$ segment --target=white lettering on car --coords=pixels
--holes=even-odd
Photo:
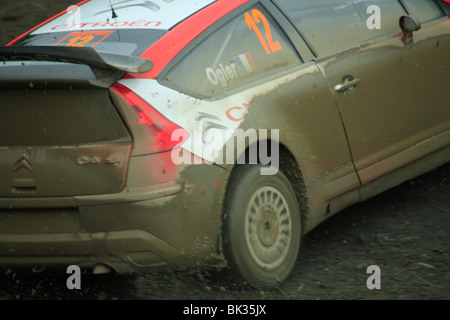
[[[80,29],[104,28],[116,27],[131,27],[135,28],[140,27],[147,27],[151,26],[156,27],[161,25],[162,21],[155,21],[139,20],[130,22],[126,21],[108,22],[101,22],[103,23],[96,22],[92,22],[75,24],[71,24],[57,25],[51,28],[52,31],[59,31],[75,29],[77,30]]]
[[[213,85],[218,86],[219,84],[225,87],[229,84],[230,81],[238,77],[238,73],[237,72],[235,63],[232,63],[224,66],[221,62],[216,70],[209,68],[209,67],[205,69],[206,75],[208,79]]]

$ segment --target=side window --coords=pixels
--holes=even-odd
[[[207,98],[227,93],[228,91],[282,71],[301,63],[300,59],[292,45],[278,25],[262,6],[256,6],[238,15],[215,30],[188,52],[168,72],[162,80],[164,84],[178,89],[190,95]]]
[[[431,20],[435,19],[443,15],[435,1],[431,0],[403,0],[403,2],[406,6],[410,14],[415,17],[419,19],[422,23]]]
[[[406,13],[398,1],[394,0],[318,0],[312,1],[308,0],[274,0],[274,2],[316,51],[320,56],[329,53],[348,47],[356,43],[368,40],[394,32],[400,31],[399,26],[399,18]],[[373,4],[379,8],[379,25],[374,27],[369,23],[374,18]]]

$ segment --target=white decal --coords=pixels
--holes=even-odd
[[[235,129],[220,128],[214,127],[205,129],[203,121],[196,121],[194,126],[196,130],[190,140],[191,144],[190,149],[192,150],[203,159],[207,160],[209,164],[213,163],[220,164],[247,164],[256,164],[259,158],[260,163],[268,166],[260,169],[261,175],[276,175],[279,169],[279,129],[270,129],[270,154],[269,156],[268,139],[269,137],[267,129],[250,129],[244,130],[239,128]],[[184,164],[202,164],[203,162],[198,158],[191,159],[191,157],[185,154],[180,144],[172,150],[171,155],[172,162],[177,165]],[[185,129],[177,129],[172,134],[171,140],[176,142],[185,137]],[[245,158],[247,146],[246,141],[249,140],[248,151],[248,159]]]
[[[238,74],[236,69],[236,65],[233,63],[229,65],[224,66],[220,63],[218,68],[214,70],[214,69],[210,68],[206,68],[205,72],[208,79],[212,84],[216,86],[220,84],[224,87],[226,87],[230,81],[238,77]]]
[[[72,7],[67,12],[32,32],[32,34],[38,34],[56,32],[68,30],[100,30],[106,28],[119,28],[156,29],[167,30],[174,26],[201,9],[214,2],[214,0],[183,1],[179,0],[175,1],[161,0],[146,1],[138,0],[131,1],[117,0],[93,0],[82,4],[77,10]]]

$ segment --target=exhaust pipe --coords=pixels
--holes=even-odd
[[[113,269],[106,265],[102,264],[99,264],[95,266],[93,270],[93,274],[99,275],[104,274],[108,274],[112,272],[113,270]]]

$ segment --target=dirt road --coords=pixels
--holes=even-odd
[[[47,275],[19,276],[11,272],[0,274],[0,299],[86,299],[205,300],[237,300],[306,300],[327,299],[362,300],[368,299],[385,300],[450,299],[450,257],[449,253],[450,233],[450,163],[420,177],[405,183],[370,200],[347,209],[334,216],[307,235],[304,239],[297,265],[290,279],[277,290],[268,292],[257,290],[225,277],[227,271],[201,270],[191,270],[183,272],[165,272],[129,277],[111,275],[99,276],[83,276],[81,290],[69,291],[66,286],[67,275]],[[369,275],[366,268],[376,264],[380,269],[381,289],[368,289],[366,283]]]
[[[168,272],[130,277],[104,276],[88,276],[83,279],[82,290],[69,291],[66,286],[66,276],[37,275],[30,277],[19,276],[10,272],[0,275],[0,299],[244,299],[248,300],[263,299],[303,300],[316,299],[450,299],[450,164],[413,180],[405,183],[368,201],[354,206],[334,216],[306,236],[303,242],[298,262],[292,276],[279,290],[267,292],[252,289],[240,283],[223,280],[224,271],[204,271]],[[73,1],[40,0],[36,1],[17,0],[13,1],[1,0],[0,13],[0,43],[5,44],[41,21],[68,7]],[[372,265],[379,266],[381,274],[381,289],[367,289],[366,282],[369,276],[366,269]]]

